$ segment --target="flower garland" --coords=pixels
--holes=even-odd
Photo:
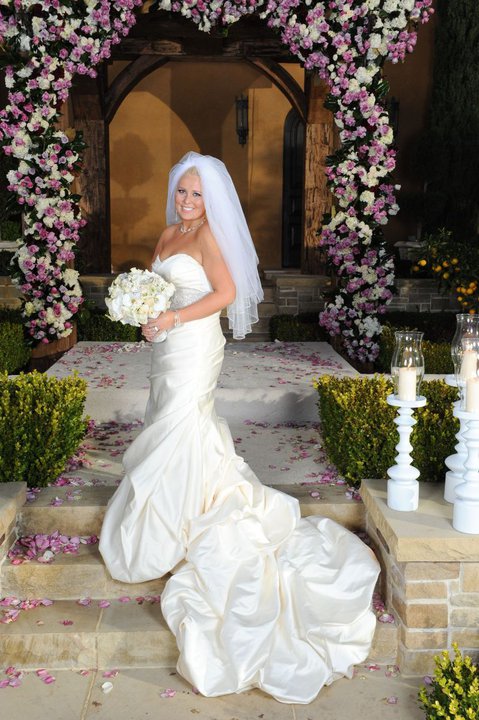
[[[327,304],[320,316],[320,323],[333,335],[341,335],[345,349],[351,357],[362,361],[375,360],[379,349],[377,340],[382,328],[376,316],[384,312],[391,299],[394,276],[392,258],[387,254],[381,228],[398,210],[390,174],[396,165],[392,130],[384,103],[387,87],[380,71],[386,59],[397,63],[413,50],[416,43],[415,23],[428,21],[432,11],[432,0],[332,0],[320,2],[293,0],[231,0],[225,2],[198,0],[162,0],[161,8],[178,12],[196,22],[202,30],[209,31],[213,25],[234,23],[243,15],[259,10],[269,26],[279,31],[283,41],[308,70],[316,70],[331,88],[327,106],[332,110],[343,147],[331,157],[326,171],[329,183],[337,202],[338,212],[322,227],[319,244],[323,247],[339,281],[335,301]]]
[[[87,0],[83,3],[57,0],[0,0],[0,39],[4,52],[3,61],[7,63],[5,80],[8,91],[8,104],[0,113],[0,145],[5,153],[18,161],[17,167],[8,173],[9,190],[15,194],[23,212],[23,238],[14,257],[13,279],[26,299],[22,310],[30,341],[47,343],[72,332],[72,318],[83,301],[78,279],[78,272],[70,267],[80,230],[85,223],[80,214],[79,197],[72,192],[71,184],[81,168],[81,152],[84,146],[80,133],[59,131],[60,108],[67,99],[75,72],[95,77],[94,66],[110,55],[111,47],[127,34],[134,21],[133,9],[142,0]]]
[[[308,69],[317,71],[330,87],[329,105],[341,134],[342,148],[330,158],[327,174],[339,210],[322,229],[319,244],[324,248],[339,280],[337,297],[320,315],[320,322],[333,335],[341,335],[349,356],[364,361],[376,358],[381,327],[378,318],[390,300],[394,278],[392,260],[386,253],[381,227],[398,211],[390,175],[395,166],[392,131],[383,101],[388,88],[380,72],[385,60],[399,62],[416,44],[415,23],[430,19],[432,0],[334,0],[315,2],[310,0],[161,0],[159,6],[191,18],[204,32],[219,24],[228,25],[257,10]],[[71,194],[69,187],[80,166],[81,138],[53,129],[59,118],[58,108],[67,97],[74,72],[94,75],[93,66],[110,55],[111,45],[127,34],[134,21],[133,10],[142,0],[87,0],[84,4],[57,0],[0,0],[0,40],[13,59],[6,71],[10,103],[0,115],[0,142],[5,152],[19,159],[18,169],[9,173],[10,188],[24,207],[25,243],[18,248],[16,282],[28,299],[23,308],[31,338],[45,342],[71,333],[71,318],[82,301],[77,272],[68,268],[82,223],[77,197]]]

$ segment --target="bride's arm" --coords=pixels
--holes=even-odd
[[[236,292],[234,283],[214,237],[208,227],[205,227],[201,233],[200,244],[202,255],[202,264],[208,279],[213,289],[212,291],[199,300],[177,311],[168,310],[160,315],[156,320],[150,320],[144,328],[144,333],[148,340],[150,331],[153,337],[157,332],[170,329],[174,327],[176,313],[178,314],[181,323],[204,318],[221,310],[234,301]]]

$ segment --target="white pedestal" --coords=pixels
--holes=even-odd
[[[462,483],[458,484],[455,489],[455,496],[453,514],[453,527],[460,532],[471,534],[479,534],[479,412],[470,413],[463,410],[457,410],[457,417],[465,422],[466,429],[462,436],[466,446],[467,456],[465,463],[465,470]]]
[[[446,474],[445,479],[444,498],[447,502],[454,503],[455,499],[455,489],[457,485],[463,482],[465,469],[464,465],[467,457],[467,452],[463,437],[463,434],[466,430],[466,421],[460,418],[460,425],[458,433],[455,436],[458,442],[455,446],[456,453],[451,455],[446,458],[445,463],[449,470]],[[445,382],[452,387],[456,387],[460,391],[454,375],[446,375]],[[460,410],[461,399],[452,404],[454,408],[453,413],[455,417],[458,417],[457,410]]]
[[[389,508],[400,511],[413,511],[418,508],[419,496],[419,484],[417,480],[420,474],[418,469],[411,465],[412,459],[411,455],[412,447],[410,440],[412,429],[416,421],[413,416],[413,410],[426,405],[426,398],[422,396],[417,397],[415,401],[402,401],[394,395],[388,395],[387,403],[398,408],[398,414],[394,421],[397,425],[400,438],[399,442],[396,446],[397,453],[395,465],[388,469],[387,473],[389,477],[387,488],[387,504]]]

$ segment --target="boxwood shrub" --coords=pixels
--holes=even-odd
[[[86,307],[79,312],[77,320],[78,339],[81,340],[109,342],[113,341],[134,342],[138,341],[142,339],[140,328],[135,327],[112,321],[107,316],[105,311]]]
[[[451,355],[451,349],[450,342],[433,342],[429,340],[424,340],[422,345],[425,363],[425,372],[431,374],[448,374],[454,371]],[[377,371],[390,373],[391,360],[395,344],[395,331],[404,327],[398,328],[384,323],[379,342],[380,348],[378,357],[375,364]]]
[[[0,372],[5,372],[8,374],[12,374],[23,368],[28,362],[32,351],[25,345],[23,328],[22,324],[17,322],[0,321]]]
[[[319,325],[319,313],[304,313],[297,315],[279,314],[271,317],[269,326],[270,332],[270,337],[272,341],[276,340],[296,342],[303,342],[325,340],[329,337]]]
[[[392,381],[381,376],[366,378],[338,378],[324,375],[314,382],[319,394],[319,405],[324,446],[332,463],[349,483],[357,487],[364,478],[386,478],[388,468],[394,464],[396,455],[395,445],[400,441],[394,419],[398,409],[387,404],[386,398],[392,391]],[[416,424],[411,435],[413,464],[420,470],[420,481],[442,481],[447,469],[444,464],[445,458],[454,452],[455,435],[458,430],[458,421],[452,416],[452,403],[456,398],[456,390],[448,386],[440,379],[421,384],[421,392],[427,399],[427,406],[415,411]]]
[[[86,381],[75,375],[61,379],[34,372],[8,379],[6,373],[0,373],[0,482],[25,481],[31,487],[42,487],[54,480],[63,470],[68,460],[78,448],[87,430],[88,421],[82,417],[87,387]]]

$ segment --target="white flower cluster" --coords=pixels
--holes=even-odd
[[[140,270],[133,267],[129,272],[123,273],[116,277],[109,289],[109,295],[105,300],[109,313],[108,317],[112,320],[137,327],[146,323],[149,318],[156,318],[170,306],[172,297],[175,291],[174,285],[168,282],[156,273],[146,270]]]

